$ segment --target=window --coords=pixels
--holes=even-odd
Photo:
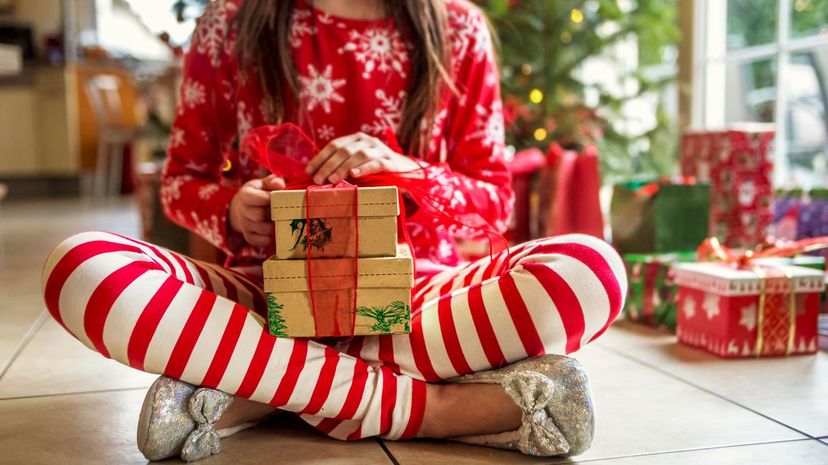
[[[776,125],[774,183],[780,187],[818,187],[828,185],[828,55],[828,0],[696,0],[694,16],[694,79],[692,121],[693,127],[718,128],[735,122],[770,122]]]

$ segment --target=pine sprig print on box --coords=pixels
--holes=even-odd
[[[376,321],[371,327],[372,331],[383,334],[389,334],[393,325],[404,323],[406,325],[405,332],[409,331],[409,322],[410,307],[401,301],[394,301],[388,305],[381,307],[374,307],[362,306],[358,307],[356,313],[358,315],[370,318]]]
[[[276,336],[287,337],[287,326],[281,312],[284,308],[283,304],[279,303],[273,294],[268,293],[266,298],[268,310],[268,327],[270,333]]]

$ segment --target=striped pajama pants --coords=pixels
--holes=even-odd
[[[214,388],[298,414],[307,422],[331,437],[348,440],[377,435],[391,439],[414,437],[423,419],[427,384],[464,374],[499,367],[536,354],[570,354],[601,334],[618,315],[626,292],[626,277],[621,259],[606,243],[588,236],[570,235],[527,242],[494,256],[417,280],[413,293],[411,334],[356,337],[332,342],[270,336],[263,324],[266,308],[260,277],[198,261],[140,241],[105,232],[87,232],[68,238],[52,251],[44,267],[42,280],[45,302],[53,318],[89,348],[139,370],[165,374],[192,384]]]

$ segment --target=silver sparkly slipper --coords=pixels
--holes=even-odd
[[[139,419],[137,436],[138,448],[149,461],[161,460],[178,455],[187,462],[195,461],[220,452],[220,433],[216,431],[213,425],[233,402],[233,396],[217,390],[197,387],[162,375],[151,386],[144,401]]]
[[[518,450],[524,454],[538,456],[571,456],[581,454],[590,447],[594,434],[595,420],[592,401],[585,372],[577,360],[561,355],[544,355],[527,359],[500,369],[470,374],[448,381],[452,383],[471,383],[499,384],[522,411],[522,426],[517,430],[501,433],[458,437],[450,439],[460,442],[503,449]]]

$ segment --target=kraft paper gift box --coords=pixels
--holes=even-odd
[[[357,205],[354,209],[354,188],[333,188],[315,189],[308,192],[304,190],[284,190],[271,192],[271,218],[275,223],[276,259],[306,259],[309,246],[311,258],[333,258],[354,256],[354,241],[358,237],[358,257],[393,257],[396,252],[397,238],[398,192],[396,186],[385,187],[360,187],[356,189]],[[309,220],[306,205],[309,195],[313,196]],[[354,228],[355,213],[357,218],[357,224]]]
[[[274,335],[292,337],[318,337],[408,333],[410,329],[411,289],[413,285],[413,261],[408,245],[401,244],[397,249],[397,254],[391,257],[363,258],[311,259],[311,267],[306,260],[281,260],[273,258],[264,261],[264,290],[267,296],[269,331]],[[354,260],[358,276],[354,289]],[[308,268],[313,270],[312,279],[308,279]]]
[[[815,353],[817,349],[817,323],[820,295],[824,287],[823,273],[813,269],[789,265],[758,267],[759,273],[753,269],[739,269],[721,263],[689,263],[674,265],[672,269],[674,280],[679,285],[677,335],[680,342],[701,348],[725,358],[790,355]]]
[[[665,253],[683,250],[694,250],[707,236],[710,199],[710,187],[705,184],[698,184],[682,181],[659,180],[661,181],[628,181],[614,185],[610,211],[613,245],[620,253]]]
[[[673,281],[670,272],[671,265],[675,263],[696,261],[696,252],[679,252],[677,253],[648,255],[642,254],[627,254],[623,255],[629,281],[628,294],[624,307],[624,314],[628,320],[658,328],[663,327],[674,332],[676,327],[676,311],[677,287]]]

